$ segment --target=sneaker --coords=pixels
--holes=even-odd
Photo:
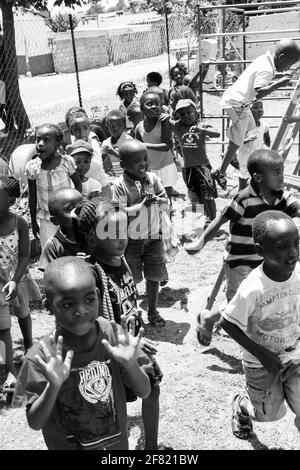
[[[219,170],[215,170],[212,174],[212,176],[217,182],[222,189],[225,190],[227,186],[227,183],[226,174],[222,173],[221,174]]]

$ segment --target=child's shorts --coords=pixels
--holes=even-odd
[[[137,359],[139,366],[145,371],[149,378],[151,390],[156,387],[162,382],[163,374],[156,360],[152,356],[145,353],[142,350]],[[131,388],[125,385],[126,401],[129,402],[136,401],[137,397],[134,393]]]
[[[183,178],[188,189],[194,193],[197,197],[199,204],[204,204],[204,201],[212,200],[218,197],[218,195],[215,181],[211,174],[211,166],[200,165],[202,166],[183,168],[182,172]]]
[[[226,288],[226,298],[228,302],[233,298],[238,288],[241,283],[248,275],[252,271],[253,267],[246,265],[240,265],[233,268],[229,266],[227,261],[225,264],[225,273],[227,285]]]
[[[142,282],[144,276],[146,280],[156,281],[159,282],[167,279],[166,276],[166,269],[165,256],[162,239],[137,240],[129,239],[125,254],[125,257],[133,276],[134,282],[137,284]]]
[[[245,138],[247,132],[256,127],[255,121],[249,106],[239,108],[238,107],[230,108],[230,112],[225,108],[228,114],[232,119],[232,115],[231,113],[235,113],[236,117],[236,121],[231,121],[230,125],[226,131],[226,134],[229,140],[239,147],[243,145]]]

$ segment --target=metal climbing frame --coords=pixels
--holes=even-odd
[[[202,6],[198,5],[198,25],[199,57],[199,94],[200,110],[201,116],[204,116],[204,106],[203,93],[216,93],[216,90],[203,90],[203,68],[211,64],[215,65],[222,64],[243,64],[244,69],[252,60],[247,60],[247,44],[256,43],[267,43],[278,42],[281,38],[258,38],[247,40],[247,36],[262,36],[266,34],[276,34],[289,33],[292,35],[291,39],[300,40],[300,23],[298,29],[278,30],[252,31],[246,31],[246,23],[245,18],[249,16],[267,13],[276,13],[283,12],[298,11],[300,21],[300,1],[291,0],[287,1],[276,2],[276,6],[284,5],[284,8],[247,10],[247,8],[258,8],[274,6],[274,2],[268,2],[221,5],[208,5]],[[204,10],[220,10],[222,18],[222,33],[202,34],[200,23],[200,12]],[[201,61],[201,41],[206,38],[222,38],[222,60],[217,60]],[[225,60],[225,54],[226,38],[229,38],[231,44],[235,47],[230,38],[234,36],[241,36],[243,40],[243,56],[238,60]],[[225,32],[226,15],[226,11],[231,11],[242,15],[242,31],[230,32]],[[215,116],[207,116],[206,119],[222,119],[222,141],[207,142],[222,145],[222,153],[226,144],[225,137],[225,125],[227,118],[225,111],[222,109],[222,114]],[[288,100],[291,96],[283,96],[277,97],[267,96],[263,100]],[[221,93],[225,90],[225,71],[224,69],[223,76],[223,88],[217,90]],[[283,116],[265,116],[265,118],[272,119],[281,119]],[[282,91],[292,91],[293,87],[286,87],[279,89]],[[299,132],[298,147],[300,156],[300,134]]]

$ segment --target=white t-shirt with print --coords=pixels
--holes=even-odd
[[[91,193],[96,192],[96,191],[100,193],[102,190],[102,186],[100,183],[100,182],[93,178],[88,178],[88,180],[84,182],[82,182],[82,195],[85,197],[89,197]]]
[[[228,321],[239,327],[251,340],[276,354],[284,364],[300,353],[300,272],[300,266],[298,262],[296,267],[289,279],[283,282],[276,282],[266,276],[261,265],[254,269],[240,285],[235,296],[222,310],[222,316]],[[243,361],[247,367],[261,367],[259,360],[243,348]]]

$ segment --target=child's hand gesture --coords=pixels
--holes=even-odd
[[[68,351],[63,362],[62,356],[62,352],[63,336],[58,336],[57,344],[55,341],[54,336],[50,336],[51,348],[50,352],[49,350],[44,342],[41,342],[41,345],[46,358],[46,362],[38,355],[34,356],[36,360],[40,366],[45,376],[48,380],[51,385],[59,389],[65,381],[70,375],[71,363],[73,358],[74,352],[71,350]]]
[[[159,119],[161,122],[165,122],[169,120],[170,120],[171,117],[169,113],[165,113],[163,111],[160,115],[159,113]]]
[[[128,331],[126,316],[122,315],[121,318],[121,329],[118,328],[117,324],[113,321],[110,322],[114,331],[117,342],[116,346],[111,346],[107,340],[103,338],[102,343],[114,359],[128,369],[136,362],[137,349],[145,329],[140,328],[138,335],[134,336],[134,331],[135,323],[134,318],[131,318],[129,322],[129,329]]]
[[[11,280],[12,281],[7,282],[2,289],[2,292],[8,293],[7,294],[4,300],[8,301],[12,300],[16,297],[17,293],[17,284],[15,281]]]
[[[154,355],[157,353],[156,344],[151,340],[149,338],[143,337],[142,339],[141,337],[140,343],[141,349],[147,354]]]

